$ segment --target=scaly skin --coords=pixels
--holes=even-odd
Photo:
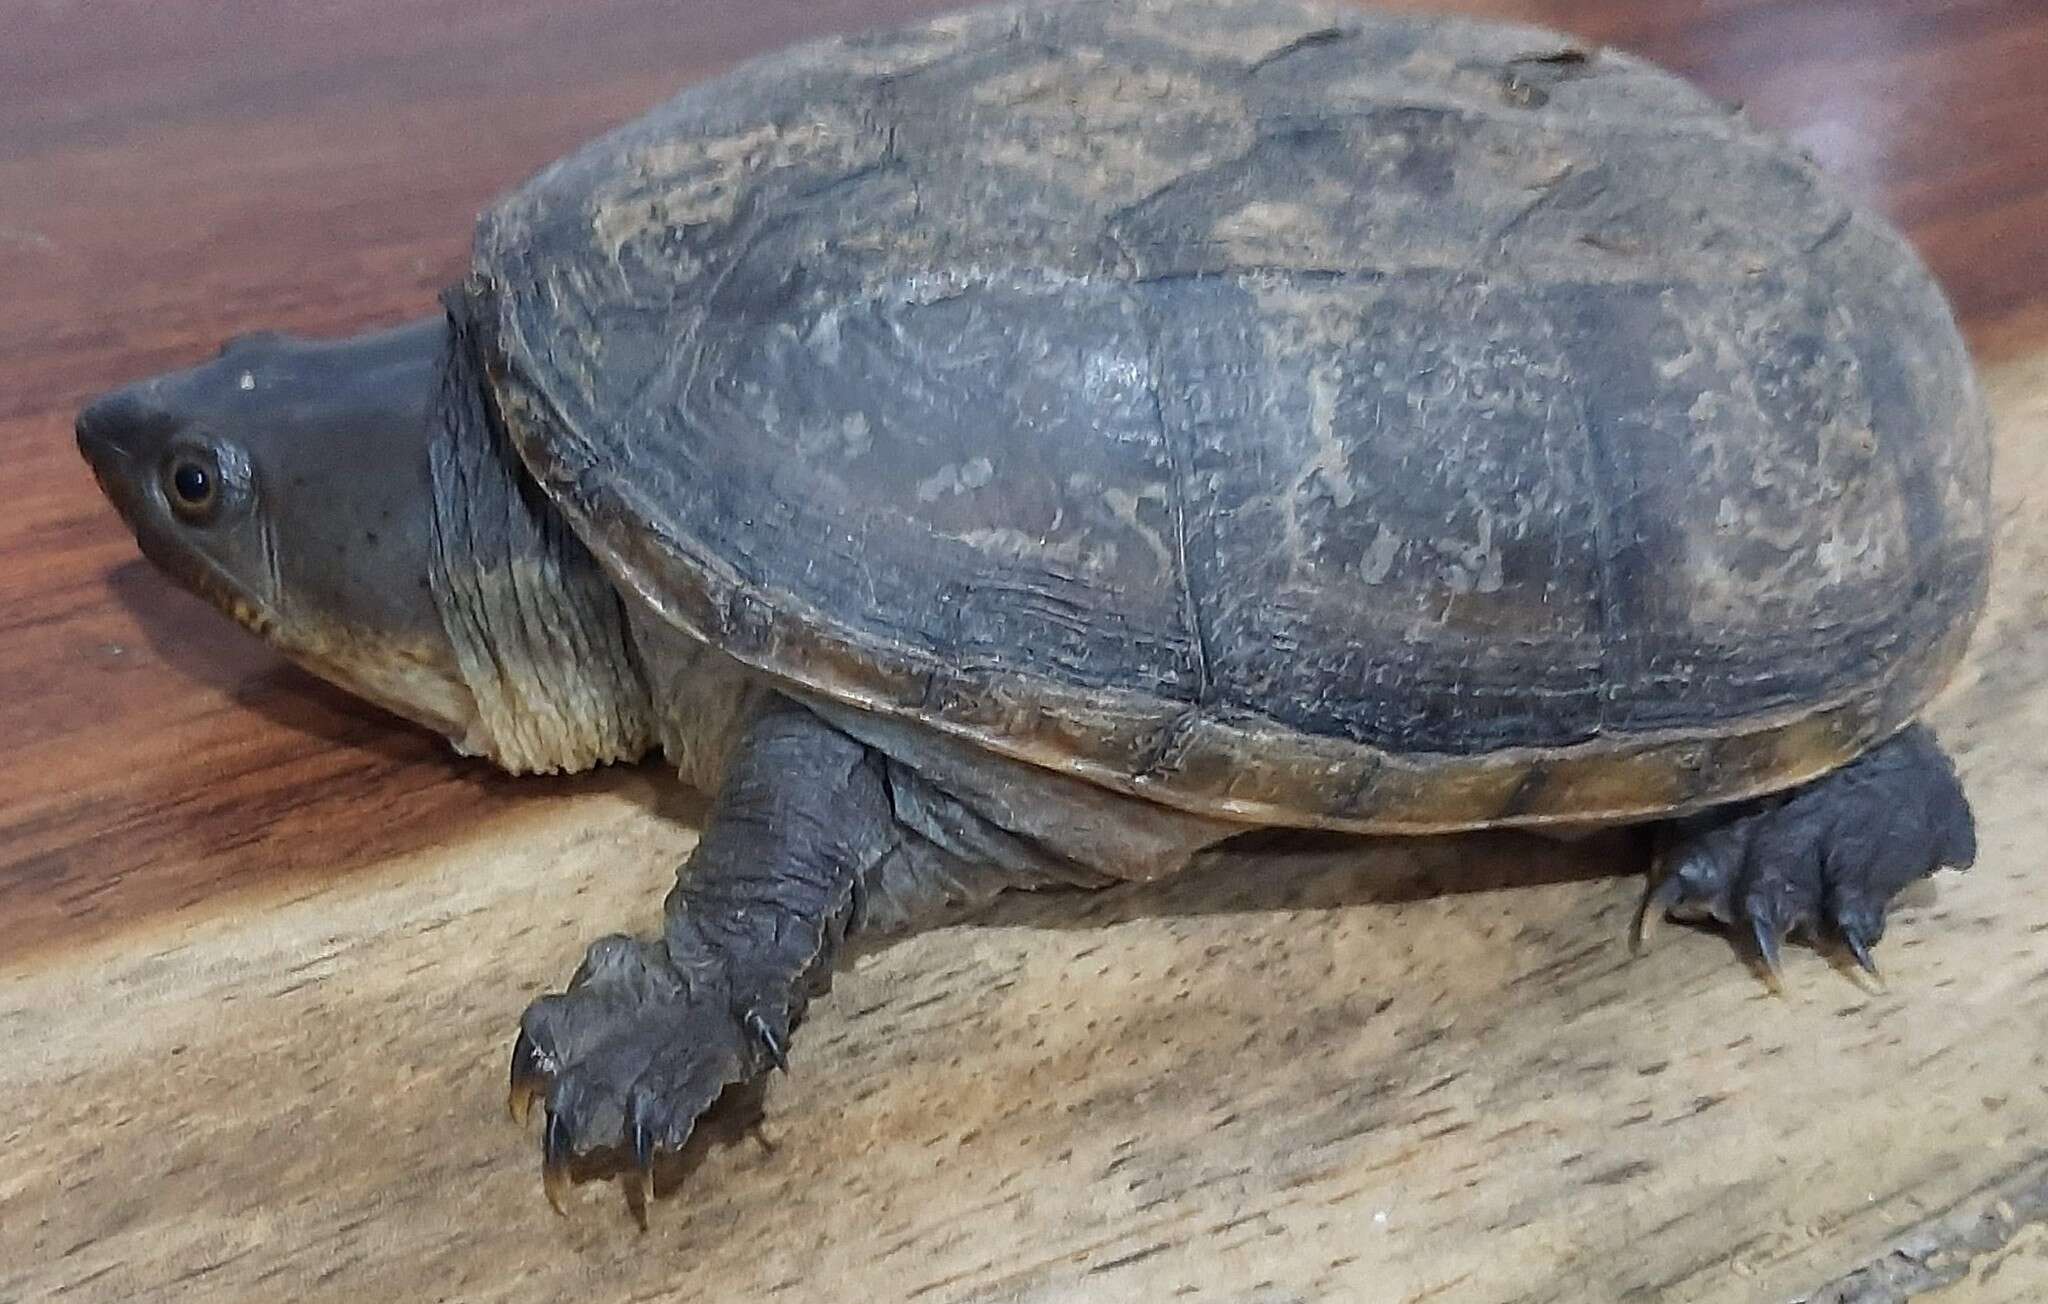
[[[512,1109],[521,1116],[533,1095],[546,1096],[542,1173],[549,1198],[560,1211],[571,1167],[608,1154],[624,1158],[639,1177],[643,1209],[657,1159],[682,1149],[701,1115],[729,1086],[756,1081],[771,1068],[786,1067],[786,1049],[812,995],[829,985],[831,966],[861,911],[864,884],[906,837],[893,818],[881,758],[795,704],[777,700],[746,730],[696,850],[666,901],[664,934],[656,940],[609,936],[593,945],[565,992],[537,999],[524,1015],[511,1060]]]

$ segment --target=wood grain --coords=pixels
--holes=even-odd
[[[773,1095],[778,1152],[721,1151],[640,1238],[610,1201],[558,1226],[532,1191],[530,1140],[494,1123],[504,1033],[526,996],[560,977],[592,934],[650,916],[694,810],[643,769],[574,784],[505,780],[288,668],[143,568],[70,447],[70,415],[96,389],[208,354],[224,334],[261,325],[328,334],[415,316],[460,268],[475,209],[564,148],[743,56],[806,35],[931,11],[923,0],[345,1],[306,7],[251,0],[0,0],[0,440],[11,472],[0,549],[0,1089],[18,1108],[0,1127],[0,1299],[153,1295],[546,1298],[565,1292],[783,1298],[1218,1298],[1759,1298],[1789,1295],[1876,1260],[1912,1226],[1975,1218],[2046,1177],[2044,909],[2023,853],[2039,815],[2045,550],[2032,491],[2048,441],[2048,269],[2036,233],[2048,227],[2048,11],[2032,0],[1654,3],[1494,0],[1448,7],[1542,22],[1658,58],[1789,132],[1908,227],[1999,371],[2006,531],[1996,614],[1943,714],[1986,815],[1984,864],[1898,925],[1893,995],[1870,998],[1808,956],[1791,1003],[1766,1002],[1717,940],[1687,935],[1627,968],[1614,938],[1634,885],[1605,877],[1630,858],[1605,842],[1568,853],[1502,838],[1290,859],[1254,883],[1219,877],[1091,902],[1042,900],[886,954],[850,977],[805,1038],[806,1068]],[[2006,1237],[1925,1272],[1985,1298],[2039,1276],[2039,1223],[2017,1218]]]

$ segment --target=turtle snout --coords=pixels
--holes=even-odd
[[[159,433],[167,423],[167,416],[141,392],[142,386],[130,386],[104,395],[90,403],[77,418],[75,432],[80,453],[101,476],[133,458],[153,433]]]
[[[106,394],[86,405],[74,422],[78,448],[103,494],[144,544],[160,512],[161,496],[154,488],[165,452],[177,434],[178,422],[156,395],[152,381],[143,381]]]

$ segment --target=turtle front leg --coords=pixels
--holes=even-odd
[[[1679,918],[1711,917],[1750,936],[1772,989],[1779,987],[1779,944],[1795,929],[1840,941],[1865,971],[1878,975],[1872,949],[1884,932],[1887,906],[1899,890],[1943,867],[1967,868],[1976,857],[1975,821],[1953,765],[1926,726],[1914,725],[1850,764],[1790,793],[1721,808],[1672,822],[1662,831],[1658,863],[1638,918],[1637,939],[1660,911]]]
[[[638,1176],[637,1214],[643,1216],[656,1159],[681,1149],[702,1114],[726,1088],[786,1067],[787,1049],[811,997],[825,988],[842,943],[870,912],[897,924],[912,910],[994,893],[1007,879],[964,874],[894,820],[883,758],[793,703],[777,701],[750,725],[738,747],[698,846],[666,901],[663,934],[655,939],[608,936],[593,945],[565,991],[537,999],[524,1014],[511,1065],[512,1109],[522,1118],[536,1096],[544,1097],[543,1180],[550,1202],[561,1212],[571,1170],[626,1168]]]

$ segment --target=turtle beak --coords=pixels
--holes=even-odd
[[[158,544],[157,537],[162,531],[155,518],[161,514],[154,499],[152,464],[176,426],[175,420],[154,397],[154,381],[142,381],[102,395],[80,412],[75,424],[76,444],[100,488],[144,550],[159,565],[180,574],[190,570],[190,560]]]

